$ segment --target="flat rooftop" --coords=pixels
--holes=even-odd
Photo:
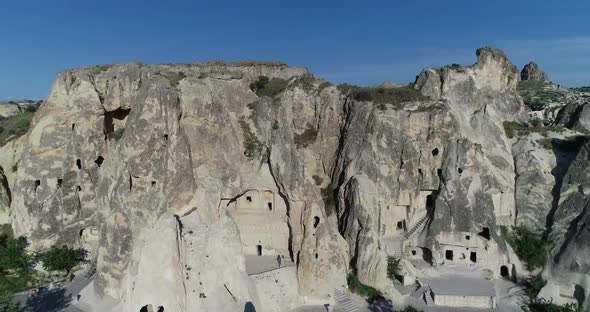
[[[491,281],[481,278],[475,278],[456,276],[457,277],[449,276],[444,276],[435,278],[423,279],[424,282],[430,286],[435,295],[445,295],[468,296],[495,296],[495,291],[493,283]]]

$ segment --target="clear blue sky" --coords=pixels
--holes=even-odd
[[[314,74],[336,83],[345,82],[367,85],[387,81],[411,82],[422,68],[453,63],[472,64],[475,60],[474,52],[479,46],[490,45],[502,48],[519,68],[530,60],[537,61],[556,82],[571,86],[590,85],[590,1],[492,1],[412,0],[306,1],[222,1],[206,1],[95,0],[1,0],[0,7],[0,98],[42,98],[46,96],[57,73],[62,70],[87,65],[137,61],[148,63],[192,62],[218,59],[229,61],[246,59],[283,61],[291,65],[308,67]]]

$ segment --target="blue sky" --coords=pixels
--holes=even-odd
[[[519,68],[531,59],[538,62],[556,82],[570,86],[590,85],[590,1],[455,1],[451,0],[381,1],[306,1],[214,1],[90,0],[2,0],[0,7],[0,99],[17,98],[42,98],[46,96],[57,73],[65,69],[88,65],[138,61],[149,63],[191,62],[218,59],[227,61],[242,60],[274,60],[308,68],[316,75],[337,83],[345,82],[367,85],[389,81],[410,82],[423,67],[455,63],[470,64],[475,61],[474,51],[480,46],[490,45],[503,49]]]

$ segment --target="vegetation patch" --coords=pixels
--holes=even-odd
[[[49,271],[64,271],[69,273],[71,269],[77,265],[85,260],[86,252],[82,249],[73,249],[66,246],[58,247],[53,246],[47,251],[42,255],[41,259],[43,263],[44,268]]]
[[[538,111],[542,110],[550,103],[555,103],[562,102],[565,98],[564,94],[558,91],[552,89],[551,84],[547,82],[541,81],[519,81],[517,88],[519,93],[523,99],[525,105],[534,111]]]
[[[578,91],[581,92],[590,92],[590,86],[582,86],[584,87],[575,88],[573,89]]]
[[[180,71],[178,72],[168,72],[163,74],[163,75],[169,82],[171,86],[176,87],[178,86],[179,82],[187,77],[187,76],[184,72]]]
[[[323,202],[324,202],[324,206],[327,216],[329,216],[333,214],[335,210],[336,201],[335,196],[335,190],[329,185],[324,188],[321,189],[321,193]]]
[[[394,310],[397,312],[423,312],[423,310],[419,310],[416,308],[412,306],[406,306],[404,309],[400,310]]]
[[[308,123],[306,128],[303,133],[294,135],[294,141],[298,148],[304,147],[308,147],[309,144],[311,144],[316,141],[317,136],[318,132],[317,130],[312,124]]]
[[[250,89],[254,92],[260,97],[263,96],[274,97],[284,91],[287,87],[288,81],[278,78],[274,78],[270,79],[265,76],[259,76],[257,80],[250,84]]]
[[[27,132],[29,128],[34,115],[34,111],[25,110],[25,111],[9,117],[0,117],[0,146],[4,145],[10,141],[19,137],[23,135]]]
[[[242,130],[244,141],[243,146],[244,144],[244,154],[249,160],[253,160],[261,154],[263,147],[263,145],[252,131],[249,124],[242,115],[239,121],[240,126]]]
[[[91,74],[95,76],[100,74],[108,70],[113,65],[97,65],[91,68]]]
[[[520,123],[512,121],[504,121],[503,126],[507,137],[512,138],[516,135],[527,135],[531,133],[539,133],[544,136],[547,136],[549,131],[560,132],[564,130],[564,126],[555,126],[549,127],[528,125],[524,123]]]
[[[125,131],[125,128],[121,128],[113,132],[108,134],[107,137],[108,139],[112,139],[113,140],[118,141],[122,138]]]
[[[523,311],[528,312],[582,312],[582,308],[575,304],[571,304],[559,305],[553,303],[552,301],[541,298],[534,298],[526,301],[522,307]]]
[[[345,93],[349,93],[352,98],[358,101],[370,101],[376,103],[380,109],[385,109],[385,104],[390,104],[397,108],[401,108],[403,103],[414,101],[423,101],[428,99],[428,98],[415,89],[412,84],[400,87],[384,87],[380,86],[372,87],[363,87],[346,84],[338,85],[338,89]]]
[[[347,278],[347,282],[349,289],[353,292],[370,300],[374,300],[377,298],[382,297],[382,293],[378,290],[370,286],[361,283],[356,274],[350,272]]]
[[[403,277],[401,274],[401,269],[399,265],[400,259],[396,259],[395,257],[387,257],[387,277],[393,281],[397,280],[401,282],[402,282]]]
[[[544,237],[542,233],[534,231],[525,225],[519,225],[509,230],[505,227],[501,228],[504,239],[511,245],[519,259],[525,263],[527,270],[532,271],[538,268],[542,268],[548,260],[548,252],[550,248],[550,242]]]

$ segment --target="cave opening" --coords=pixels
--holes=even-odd
[[[446,250],[445,253],[445,258],[448,260],[452,261],[453,259],[453,251],[451,250]]]
[[[586,297],[586,293],[584,288],[580,285],[576,284],[574,287],[574,291],[573,296],[576,300],[577,301],[579,306],[582,306],[585,301]]]
[[[426,198],[426,203],[425,208],[429,209],[432,208],[433,204],[433,200],[432,195],[427,195]]]
[[[62,186],[63,180],[64,179],[60,178],[57,180],[57,186],[58,188]]]
[[[460,175],[463,171],[462,168],[458,168],[457,170]]]
[[[101,167],[102,163],[103,165],[104,159],[103,157],[99,155],[97,159],[95,161],[95,165],[96,163],[98,167]]]
[[[35,192],[36,192],[41,183],[40,180],[36,180],[34,184],[35,188]]]
[[[431,153],[432,153],[432,155],[436,157],[439,153],[439,152],[438,148],[434,148]]]
[[[257,245],[257,252],[258,256],[262,256],[262,245]]]
[[[116,131],[124,128],[124,122],[129,114],[131,109],[118,108],[118,109],[109,112],[105,112],[104,117],[104,134],[107,135]]]
[[[476,252],[470,252],[470,258],[471,262],[476,263],[477,261],[477,257]]]
[[[168,141],[169,136],[167,135],[169,134],[164,134],[164,140],[167,141]]]
[[[246,196],[246,201],[248,202],[252,202],[252,197],[250,196]]]
[[[403,228],[403,223],[402,221],[398,221],[397,224],[397,229],[400,230]]]
[[[156,186],[157,182],[155,181],[151,181],[151,186],[154,187]]]
[[[509,279],[510,276],[509,273],[508,267],[506,265],[502,265],[500,269],[500,275],[504,278]]]
[[[314,216],[314,225],[313,223],[314,228],[317,228],[318,224],[319,226],[320,218],[318,216]]]
[[[483,227],[483,228],[482,232],[478,233],[478,236],[480,236],[488,240],[492,239],[491,238],[490,235],[490,231],[488,227]]]
[[[76,160],[76,165],[79,171],[80,169],[81,171],[81,160],[79,159]]]
[[[272,204],[273,203],[269,202],[267,204],[269,211],[272,211]]]

